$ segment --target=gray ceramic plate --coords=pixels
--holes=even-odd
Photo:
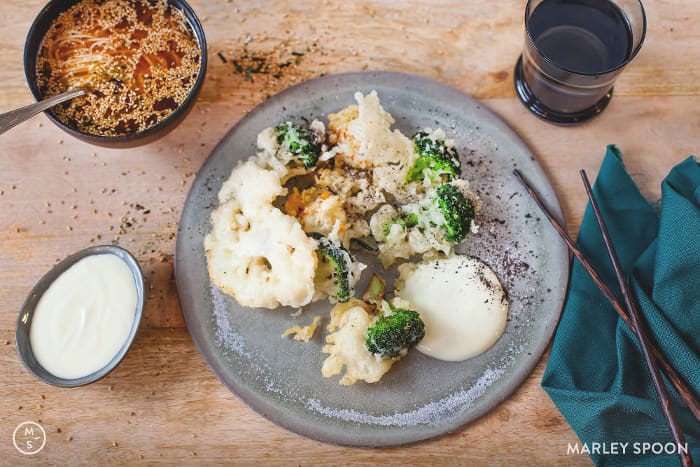
[[[529,149],[498,117],[471,98],[451,88],[425,78],[390,72],[364,72],[328,76],[303,83],[272,97],[249,113],[224,137],[199,172],[182,212],[177,241],[175,268],[177,287],[187,327],[205,360],[228,388],[262,415],[292,431],[325,442],[364,446],[387,446],[413,442],[450,432],[481,416],[508,397],[528,375],[541,356],[555,328],[563,302],[570,263],[567,250],[511,174],[517,166],[534,185],[555,213],[561,214],[554,191]],[[218,202],[215,196],[237,162],[256,152],[256,133],[280,121],[318,118],[353,103],[353,94],[357,91],[377,91],[384,107],[396,118],[395,127],[410,135],[422,127],[441,127],[454,139],[463,163],[463,177],[472,181],[472,189],[480,195],[484,206],[478,217],[481,232],[464,243],[460,251],[480,258],[498,272],[512,303],[506,331],[496,345],[478,357],[459,363],[440,362],[413,351],[376,384],[359,383],[343,388],[336,378],[322,378],[320,371],[324,356],[321,351],[326,326],[308,345],[279,337],[290,325],[310,322],[314,315],[328,315],[328,302],[306,307],[302,317],[290,317],[291,309],[265,310],[245,309],[210,285],[202,243],[210,228],[209,215]],[[369,257],[360,258],[376,267]]]

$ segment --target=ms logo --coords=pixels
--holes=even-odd
[[[18,424],[13,433],[13,443],[16,449],[21,453],[25,455],[31,455],[36,454],[42,450],[46,443],[46,434],[42,426],[37,423],[29,421]]]

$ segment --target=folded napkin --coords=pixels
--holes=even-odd
[[[636,338],[599,291],[579,262],[574,260],[567,299],[555,337],[542,385],[579,437],[579,444],[561,447],[569,452],[587,452],[597,465],[679,465],[675,448]],[[594,187],[594,191],[624,270],[635,292],[649,334],[696,395],[700,394],[700,166],[693,156],[675,167],[663,181],[660,213],[645,200],[624,168],[619,149],[610,145]],[[578,246],[607,284],[622,297],[590,204],[586,210],[578,238]],[[700,465],[700,427],[673,387],[666,380],[675,413],[683,429],[692,459]]]

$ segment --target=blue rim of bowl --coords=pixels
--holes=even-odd
[[[119,136],[102,136],[82,132],[62,122],[49,110],[44,112],[51,121],[64,131],[77,138],[99,145],[117,145],[140,144],[161,133],[165,134],[178,123],[180,118],[184,118],[192,106],[200,91],[205,79],[208,60],[207,44],[203,26],[191,6],[184,0],[167,0],[168,4],[180,10],[184,13],[198,43],[200,51],[200,69],[196,79],[187,97],[170,115],[143,131]],[[34,98],[38,101],[44,98],[39,91],[36,80],[36,66],[28,67],[29,62],[36,65],[39,49],[48,29],[57,15],[83,0],[76,0],[68,2],[62,2],[58,0],[53,0],[48,2],[36,16],[27,34],[23,55],[23,63],[27,84]],[[37,47],[30,47],[36,41]],[[47,26],[43,23],[50,19]]]
[[[63,260],[50,269],[34,286],[21,307],[17,322],[16,335],[16,345],[18,354],[26,370],[42,381],[53,386],[68,388],[82,386],[98,381],[115,369],[125,356],[130,348],[139,329],[145,302],[145,284],[141,268],[137,260],[129,251],[114,245],[100,245],[88,247],[73,254]],[[102,254],[112,254],[123,260],[129,268],[133,276],[136,287],[137,297],[135,315],[130,332],[117,354],[102,368],[84,377],[73,379],[60,378],[52,374],[40,365],[35,358],[31,348],[29,333],[34,312],[41,297],[52,283],[64,272],[79,261],[87,257]]]

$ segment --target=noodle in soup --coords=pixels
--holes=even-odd
[[[84,88],[87,92],[85,96],[77,98],[54,108],[52,112],[61,122],[83,133],[106,136],[121,136],[140,132],[163,120],[182,104],[194,85],[200,70],[200,48],[191,26],[181,11],[162,0],[82,0],[59,15],[49,29],[41,44],[37,65],[37,79],[40,92],[46,98],[73,88]]]

